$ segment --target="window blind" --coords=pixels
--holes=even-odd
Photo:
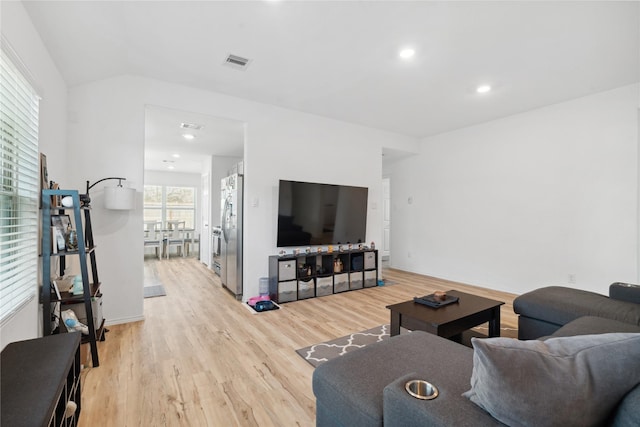
[[[0,49],[0,324],[6,323],[21,307],[35,296],[37,287],[38,243],[38,217],[39,179],[38,130],[39,98],[36,92],[8,56],[4,49]]]

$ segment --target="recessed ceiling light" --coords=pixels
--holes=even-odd
[[[399,56],[403,59],[408,59],[412,58],[415,54],[415,50],[411,48],[404,48],[406,49],[402,49],[399,53]]]
[[[180,155],[177,153],[176,153],[171,156],[174,158],[180,158]]]
[[[491,86],[487,85],[481,85],[476,88],[476,92],[481,94],[490,92],[491,90]]]
[[[182,135],[185,139],[189,140],[193,140],[195,137],[195,135],[188,133],[186,133]]]
[[[171,165],[166,168],[170,170],[172,170],[176,168],[172,165]]]

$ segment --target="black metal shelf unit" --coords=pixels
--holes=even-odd
[[[99,296],[101,284],[98,277],[95,248],[93,237],[91,221],[91,208],[81,206],[78,190],[42,190],[42,197],[42,279],[41,302],[43,306],[43,335],[46,336],[56,332],[52,328],[52,303],[58,302],[62,305],[77,303],[84,303],[89,335],[83,335],[82,342],[90,345],[93,367],[99,367],[97,340],[104,340],[104,318],[99,325],[95,325],[94,318],[92,299]],[[56,294],[51,277],[51,266],[52,258],[59,257],[59,275],[64,277],[66,266],[66,260],[67,256],[77,256],[79,263],[83,287],[83,295],[77,295],[64,291],[60,291],[60,297]],[[76,229],[78,249],[74,250],[53,252],[53,248],[51,215],[63,214],[67,211],[72,211]],[[58,206],[52,206],[52,200],[57,200],[64,197],[71,197],[72,206],[67,208]],[[57,332],[62,332],[65,328],[61,320]],[[91,267],[91,279],[89,275],[88,263]]]

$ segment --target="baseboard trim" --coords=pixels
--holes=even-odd
[[[144,315],[140,315],[142,316],[137,316],[122,318],[113,319],[109,319],[105,321],[105,326],[109,326],[128,323],[131,323],[139,321],[144,321],[145,319]]]

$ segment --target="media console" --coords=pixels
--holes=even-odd
[[[377,286],[378,280],[378,251],[374,249],[356,249],[347,251],[306,253],[295,255],[269,256],[269,293],[271,300],[281,303],[322,296],[353,290]]]

